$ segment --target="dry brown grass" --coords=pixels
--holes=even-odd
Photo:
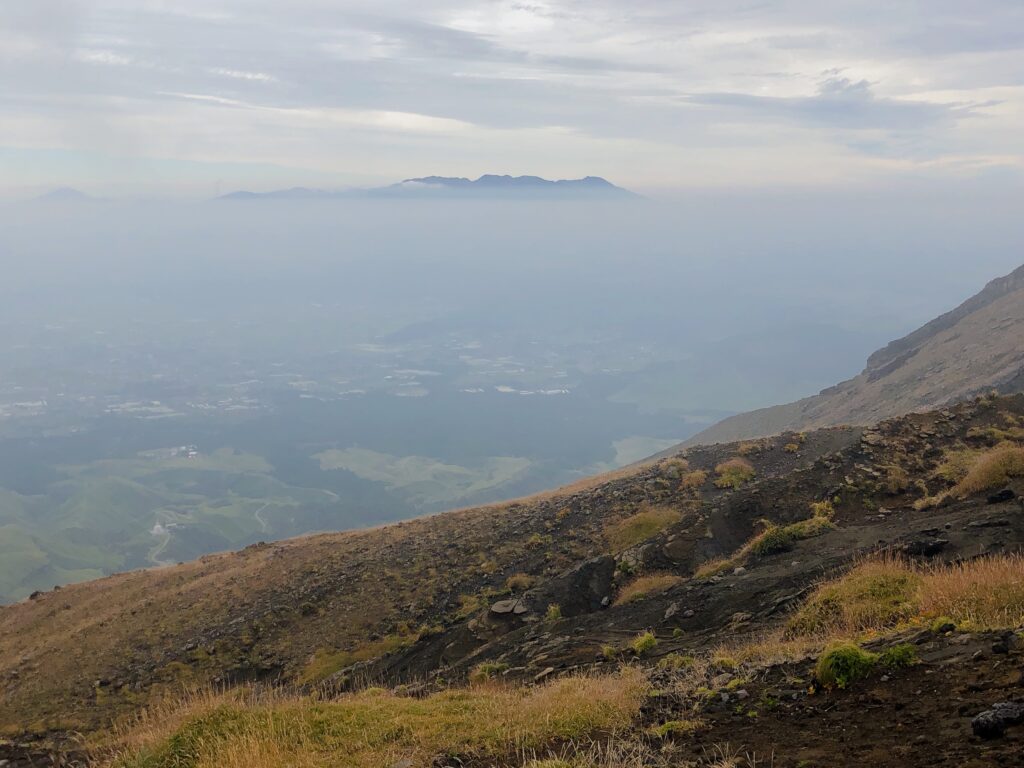
[[[651,574],[639,577],[622,587],[615,600],[614,605],[620,605],[645,599],[649,596],[664,592],[682,581],[681,577],[673,574]]]
[[[1011,443],[1003,443],[975,458],[966,474],[954,487],[950,493],[954,498],[962,498],[1005,485],[1011,478],[1024,477],[1024,447]]]
[[[918,603],[920,613],[927,617],[947,616],[957,623],[980,629],[1017,627],[1024,623],[1024,555],[983,558],[925,571],[919,588]]]
[[[605,738],[632,725],[648,687],[639,671],[627,669],[614,676],[565,678],[531,689],[493,684],[445,692],[424,698],[406,698],[376,688],[328,702],[286,697],[259,697],[250,693],[193,697],[175,707],[151,711],[122,734],[126,749],[110,764],[119,768],[266,768],[344,765],[350,768],[381,768],[409,758],[417,766],[427,766],[436,755],[445,754],[511,760],[559,744]]]
[[[693,490],[701,488],[707,480],[708,474],[705,470],[693,470],[682,477],[680,484],[681,489]]]
[[[815,654],[830,643],[853,640],[860,641],[898,631],[905,627],[929,626],[938,619],[950,621],[966,629],[977,630],[1016,628],[1024,622],[1024,554],[988,557],[939,567],[920,566],[895,557],[883,556],[862,562],[846,574],[821,584],[797,610],[784,630],[767,632],[758,639],[721,650],[744,663],[762,664],[801,659]]]

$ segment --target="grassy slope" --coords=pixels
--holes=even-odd
[[[0,729],[45,731],[56,728],[92,729],[183,683],[269,679],[310,679],[310,665],[320,665],[313,678],[328,674],[339,663],[412,642],[475,606],[501,597],[507,578],[518,573],[547,578],[608,549],[606,528],[652,504],[673,504],[684,510],[695,505],[699,492],[714,497],[725,493],[708,482],[704,490],[682,487],[678,469],[664,464],[631,468],[516,502],[463,510],[364,531],[305,537],[201,559],[181,566],[123,574],[46,593],[38,599],[0,609],[0,678],[17,675],[0,704]],[[782,454],[776,471],[791,469],[816,455],[810,448],[803,455]],[[819,452],[833,449],[841,433],[824,434]],[[714,451],[702,460],[710,470],[722,457]]]
[[[0,711],[8,727],[100,726],[109,717],[191,681],[297,678],[317,650],[373,645],[409,662],[435,664],[434,648],[446,649],[444,677],[462,675],[482,662],[528,679],[545,665],[560,668],[617,663],[637,653],[651,664],[671,653],[704,654],[727,639],[749,643],[770,630],[786,633],[785,615],[771,607],[778,596],[801,595],[825,570],[842,567],[883,535],[898,543],[930,524],[948,531],[950,554],[1024,543],[1019,522],[997,523],[1012,505],[985,506],[984,495],[914,511],[913,502],[953,489],[1024,418],[1024,398],[1008,398],[895,421],[865,435],[841,429],[691,452],[688,465],[669,460],[559,495],[443,515],[365,532],[293,540],[158,571],[123,575],[52,593],[0,613],[0,679],[14,680]],[[619,585],[626,595],[637,576],[663,574],[667,564],[674,578],[604,611],[539,622],[528,615],[523,626],[488,627],[487,606],[514,572],[550,577],[595,552],[634,543],[633,526],[619,524],[638,515],[653,561],[623,553]],[[802,636],[772,635],[749,658],[794,654],[794,659],[825,643],[861,630],[899,630],[901,622],[926,622],[945,612],[967,627],[1003,626],[1024,614],[1008,612],[1004,622],[978,621],[978,588],[965,607],[947,599],[971,580],[946,578],[913,600],[901,595],[896,620],[855,625],[827,615],[827,633],[815,625]],[[738,455],[750,463],[755,475],[737,490],[716,487],[714,468]],[[728,555],[736,571],[704,578],[691,575],[701,561]],[[665,623],[666,608],[681,603],[700,608],[698,616]],[[673,506],[678,513],[649,528],[651,504]],[[765,514],[776,522],[771,535],[745,542]],[[945,465],[966,450],[973,453],[959,477]],[[814,514],[830,522],[809,532],[793,524]],[[1019,483],[1014,462],[990,487]],[[440,624],[443,633],[412,642],[423,624]],[[700,487],[691,487],[686,478],[700,469],[707,473]],[[641,646],[631,641],[643,627],[655,628]],[[872,513],[880,503],[899,512]],[[1020,576],[1020,563],[1001,570]],[[613,643],[610,654],[598,651],[602,643]],[[468,605],[460,596],[485,598]]]

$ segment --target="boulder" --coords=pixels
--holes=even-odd
[[[999,702],[975,717],[971,722],[972,731],[977,736],[984,739],[993,739],[1003,736],[1008,725],[1024,722],[1024,704],[1017,702]]]

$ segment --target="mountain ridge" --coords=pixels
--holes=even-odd
[[[789,429],[798,430],[848,423],[866,424],[921,409],[935,408],[990,390],[1009,393],[1024,389],[1024,264],[1007,275],[991,280],[983,289],[954,308],[871,354],[861,374],[801,400],[742,413],[727,418],[681,443],[686,446],[759,437]]]
[[[485,174],[475,179],[434,175],[411,178],[387,186],[335,191],[298,187],[261,193],[241,190],[221,196],[220,200],[283,199],[443,198],[481,198],[549,199],[640,199],[639,195],[616,185],[599,176],[588,176],[578,179],[549,180],[538,176],[520,176]]]

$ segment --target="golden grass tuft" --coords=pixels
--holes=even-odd
[[[983,558],[926,571],[920,585],[918,603],[921,614],[928,617],[949,617],[954,623],[978,629],[996,629],[1017,627],[1024,623],[1024,556],[1018,555]]]
[[[683,476],[680,482],[680,489],[691,490],[698,489],[704,485],[708,477],[708,473],[703,470],[693,470]]]
[[[613,548],[617,551],[625,550],[648,539],[681,520],[682,516],[678,510],[666,507],[648,507],[631,516],[609,526],[606,530],[606,536]]]
[[[737,489],[754,477],[756,473],[752,464],[744,458],[734,457],[718,464],[715,468],[717,477],[715,481],[716,487]]]
[[[338,764],[353,768],[382,768],[409,759],[416,765],[428,765],[436,755],[451,754],[501,762],[557,744],[603,737],[632,725],[648,688],[638,670],[625,669],[610,677],[568,677],[531,689],[494,684],[444,692],[424,698],[406,698],[376,688],[329,702],[287,697],[261,698],[252,693],[194,697],[173,709],[153,711],[125,734],[126,750],[110,764],[116,768],[274,768],[285,765],[301,768]]]
[[[861,563],[844,576],[820,585],[790,620],[786,633],[790,638],[843,636],[882,632],[910,622],[926,623],[940,616],[979,629],[1013,628],[1024,621],[1024,556],[1018,554],[982,558],[945,566],[925,567],[894,557],[881,557]]]
[[[682,581],[681,577],[671,574],[652,574],[644,576],[640,576],[621,588],[615,600],[614,605],[621,605],[642,600],[650,596],[664,592]]]
[[[950,492],[953,497],[962,498],[1005,485],[1011,478],[1024,477],[1024,447],[1011,443],[1003,443],[976,457],[965,475]]]

